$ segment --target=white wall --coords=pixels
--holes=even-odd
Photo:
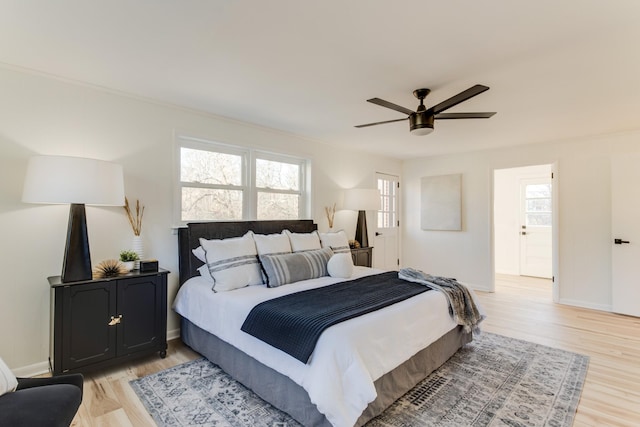
[[[400,174],[401,161],[335,148],[289,134],[201,113],[11,69],[0,69],[0,213],[3,280],[0,284],[0,356],[18,373],[26,375],[45,370],[49,343],[49,287],[45,277],[60,274],[69,206],[28,205],[20,202],[27,158],[37,154],[82,156],[118,162],[124,166],[126,195],[131,199],[139,199],[146,206],[143,229],[146,256],[158,259],[161,266],[172,271],[169,277],[169,302],[177,292],[177,238],[172,229],[172,179],[174,132],[306,157],[312,158],[313,216],[321,229],[328,228],[323,208],[341,200],[343,187],[375,187],[375,171]],[[93,264],[108,258],[116,258],[120,250],[131,247],[132,234],[122,207],[99,208],[87,206],[87,218]],[[337,216],[336,227],[355,231],[355,212],[342,211]],[[169,309],[169,331],[175,332],[179,326],[177,316]]]
[[[520,275],[520,251],[521,213],[520,180],[527,178],[549,178],[551,174],[551,165],[534,165],[536,166],[502,169],[496,170],[494,174],[494,207],[493,211],[494,221],[494,246],[495,272],[502,274]]]
[[[419,194],[420,177],[424,176],[455,173],[463,173],[463,232],[424,231],[420,229],[419,218],[420,200],[416,197],[404,197],[403,264],[420,268],[431,273],[454,277],[479,289],[491,289],[493,278],[491,207],[492,176],[495,169],[541,164],[557,164],[557,174],[554,184],[559,200],[559,270],[556,278],[559,285],[559,302],[606,310],[611,310],[611,193],[610,164],[612,153],[640,152],[640,131],[579,139],[572,141],[543,143],[503,149],[405,161],[403,165],[404,190],[409,194]]]

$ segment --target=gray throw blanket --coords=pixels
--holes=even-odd
[[[480,313],[473,296],[466,286],[451,278],[440,277],[429,275],[421,271],[410,268],[404,268],[399,271],[398,276],[400,279],[424,285],[434,290],[442,292],[446,297],[449,304],[449,310],[454,321],[459,325],[463,326],[466,332],[472,331],[478,335],[480,332],[479,325],[486,316]]]

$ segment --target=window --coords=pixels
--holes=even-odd
[[[380,191],[381,199],[381,206],[378,212],[378,229],[397,227],[397,213],[398,191],[398,178],[393,176],[385,176],[381,175],[377,178],[378,190]]]
[[[552,224],[552,216],[551,212],[552,200],[552,193],[551,184],[545,184],[540,183],[536,184],[527,184],[525,187],[525,224],[528,226],[546,226],[550,227]]]
[[[243,183],[243,155],[201,150],[182,146],[180,150],[181,217],[181,221],[203,220],[238,220],[243,218],[243,202],[245,190]]]
[[[292,163],[280,160],[275,160],[263,158],[256,158],[255,165],[255,185],[257,193],[257,213],[256,218],[260,220],[281,219],[296,219],[300,217],[300,205],[301,193],[300,188],[303,166],[300,162]]]
[[[308,217],[309,208],[308,203],[307,177],[309,165],[307,160],[288,156],[231,146],[185,137],[178,137],[177,142],[178,193],[177,198],[179,206],[176,210],[178,222],[201,221],[238,220],[256,219],[260,220],[295,219]]]

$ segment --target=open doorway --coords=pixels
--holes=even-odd
[[[494,170],[494,266],[496,291],[508,288],[531,291],[548,299],[552,299],[553,258],[553,198],[552,165],[537,165],[533,166]]]

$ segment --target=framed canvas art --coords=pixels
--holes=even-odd
[[[461,199],[461,188],[462,174],[448,174],[450,175],[428,176],[421,178],[421,230],[428,230],[462,231]]]

